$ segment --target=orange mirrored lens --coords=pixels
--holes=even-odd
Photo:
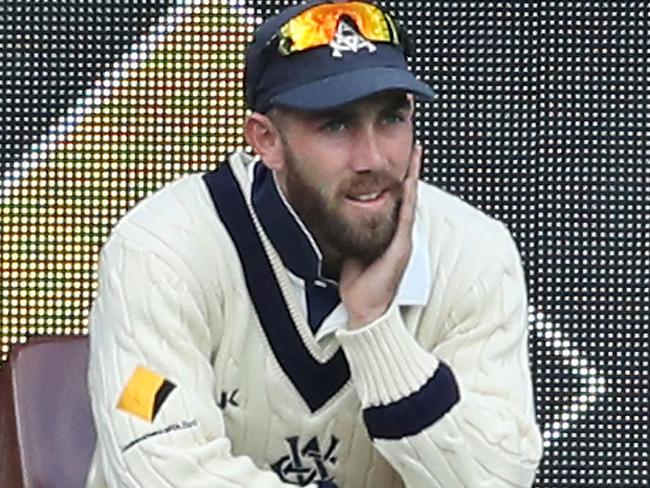
[[[326,45],[332,42],[335,36],[341,16],[347,16],[353,21],[361,34],[370,41],[389,42],[396,42],[395,29],[390,18],[374,5],[358,2],[335,4],[322,4],[307,10],[292,19],[282,27],[280,33],[281,38],[280,51],[287,54]]]

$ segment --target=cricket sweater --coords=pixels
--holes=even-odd
[[[532,484],[541,453],[541,440],[535,418],[527,351],[527,311],[525,286],[519,255],[505,227],[447,193],[425,183],[419,183],[414,249],[428,251],[427,268],[426,298],[421,303],[396,300],[381,317],[361,329],[349,332],[340,321],[322,334],[335,310],[346,316],[341,303],[314,321],[309,303],[297,293],[296,279],[307,279],[292,270],[272,241],[254,207],[252,158],[235,153],[228,163],[252,217],[253,224],[292,321],[282,320],[280,315],[260,319],[249,293],[240,254],[214,205],[210,178],[190,174],[135,206],[117,225],[101,252],[98,293],[90,314],[89,389],[98,438],[87,487],[225,487],[336,486],[340,488],[409,487],[526,487]]]

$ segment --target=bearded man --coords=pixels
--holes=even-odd
[[[243,131],[256,156],[236,152],[209,174],[186,176],[137,205],[117,224],[101,254],[98,295],[91,311],[89,385],[98,437],[88,487],[367,487],[526,487],[532,484],[542,449],[535,418],[527,350],[526,290],[519,255],[505,226],[443,191],[418,180],[422,150],[413,135],[414,98],[432,99],[432,90],[408,71],[406,36],[389,14],[371,3],[314,1],[289,8],[260,25],[247,52],[245,87],[250,114]]]

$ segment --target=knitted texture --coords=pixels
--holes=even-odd
[[[305,351],[319,363],[325,363],[342,347],[350,367],[350,379],[323,405],[313,413],[277,359],[279,354],[293,355],[293,350],[274,351],[254,310],[235,247],[216,214],[207,188],[198,174],[178,181],[137,205],[117,225],[101,253],[98,294],[91,311],[89,385],[98,439],[88,487],[232,487],[327,486],[326,481],[345,488],[402,487],[530,487],[541,452],[540,436],[535,422],[526,345],[526,299],[522,269],[513,242],[504,227],[448,194],[423,183],[419,186],[418,216],[426,225],[433,280],[431,296],[426,307],[392,306],[382,318],[358,331],[342,331],[316,342],[306,319],[306,310],[296,297],[282,262],[254,218],[263,245]],[[118,407],[118,401],[139,365],[174,385],[149,422]],[[230,161],[245,197],[250,203],[250,184],[245,166],[248,160],[236,155]],[[428,397],[443,403],[441,409],[411,408]],[[391,433],[376,439],[363,419],[370,413],[379,431]],[[156,394],[146,384],[138,392],[143,399]],[[450,373],[439,382],[443,363]],[[418,411],[415,422],[406,420]]]

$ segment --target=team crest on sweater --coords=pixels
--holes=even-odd
[[[321,445],[316,435],[303,444],[297,435],[286,438],[288,453],[270,466],[283,482],[290,483],[300,486],[304,486],[317,481],[330,481],[332,478],[329,471],[337,462],[336,451],[340,441],[335,436],[331,436],[328,443]]]

